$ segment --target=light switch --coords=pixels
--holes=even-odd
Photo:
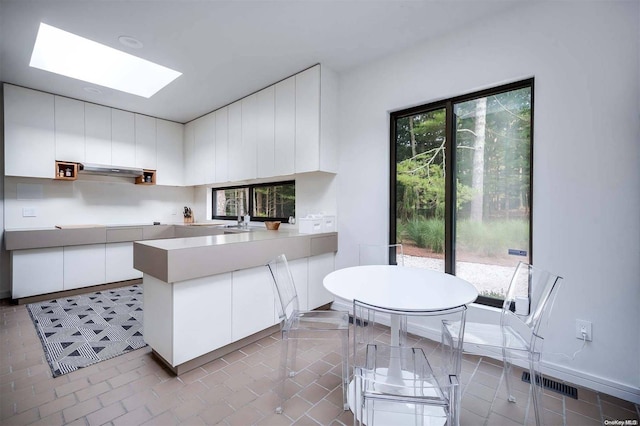
[[[35,217],[37,216],[36,212],[36,208],[32,207],[25,207],[24,209],[23,207],[22,216],[25,217]]]

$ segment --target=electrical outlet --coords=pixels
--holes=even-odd
[[[585,341],[592,341],[592,323],[588,321],[582,320],[576,320],[576,338],[582,340],[583,340],[583,332],[585,335]]]

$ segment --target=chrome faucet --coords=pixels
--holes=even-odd
[[[226,211],[227,207],[230,203],[234,204],[236,208],[237,222],[238,227],[241,227],[243,224],[242,210],[240,209],[240,205],[243,204],[243,200],[240,198],[236,198],[234,199],[230,199],[226,200],[223,209],[226,214]]]

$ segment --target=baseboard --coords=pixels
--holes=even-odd
[[[606,378],[547,361],[543,361],[541,367],[544,374],[564,382],[610,395],[636,404],[640,404],[640,389],[610,380]],[[408,331],[435,341],[440,341],[440,330],[430,328],[409,322],[407,325]],[[345,301],[337,300],[332,303],[332,309],[352,311],[353,305]],[[513,363],[522,368],[528,368],[527,364],[519,363],[516,359]],[[500,359],[488,353],[482,355]],[[384,319],[380,322],[385,323]]]

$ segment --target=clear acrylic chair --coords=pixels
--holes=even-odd
[[[401,311],[370,305],[355,299],[353,306],[354,323],[360,324],[354,329],[353,344],[354,380],[349,394],[350,404],[354,413],[354,423],[367,425],[382,424],[440,424],[457,425],[459,421],[460,399],[460,388],[458,379],[461,365],[462,341],[449,339],[442,334],[440,344],[399,329],[390,321],[395,315],[410,319],[410,326],[440,333],[442,321],[464,330],[466,306],[437,311]]]
[[[443,336],[452,340],[459,339],[463,334],[465,351],[502,358],[508,397],[509,402],[516,402],[511,382],[511,368],[514,361],[519,361],[528,366],[530,375],[530,386],[536,425],[542,424],[542,377],[540,369],[540,361],[544,339],[541,326],[544,319],[548,319],[562,278],[520,261],[513,275],[503,304],[499,324],[467,323],[464,332],[454,324],[443,324]]]
[[[272,276],[278,303],[276,303],[281,326],[282,343],[280,365],[280,380],[278,388],[280,403],[275,412],[281,414],[286,400],[285,385],[287,379],[296,375],[295,365],[298,340],[307,339],[334,339],[339,338],[341,343],[343,403],[344,409],[348,410],[347,399],[347,392],[349,376],[349,313],[345,311],[326,311],[322,310],[306,311],[300,311],[297,293],[292,275],[285,255],[281,254],[266,265]],[[288,348],[290,339],[292,343],[292,348]]]
[[[359,265],[382,265],[395,264],[399,266],[404,266],[404,253],[402,244],[381,245],[367,244],[359,244]]]

